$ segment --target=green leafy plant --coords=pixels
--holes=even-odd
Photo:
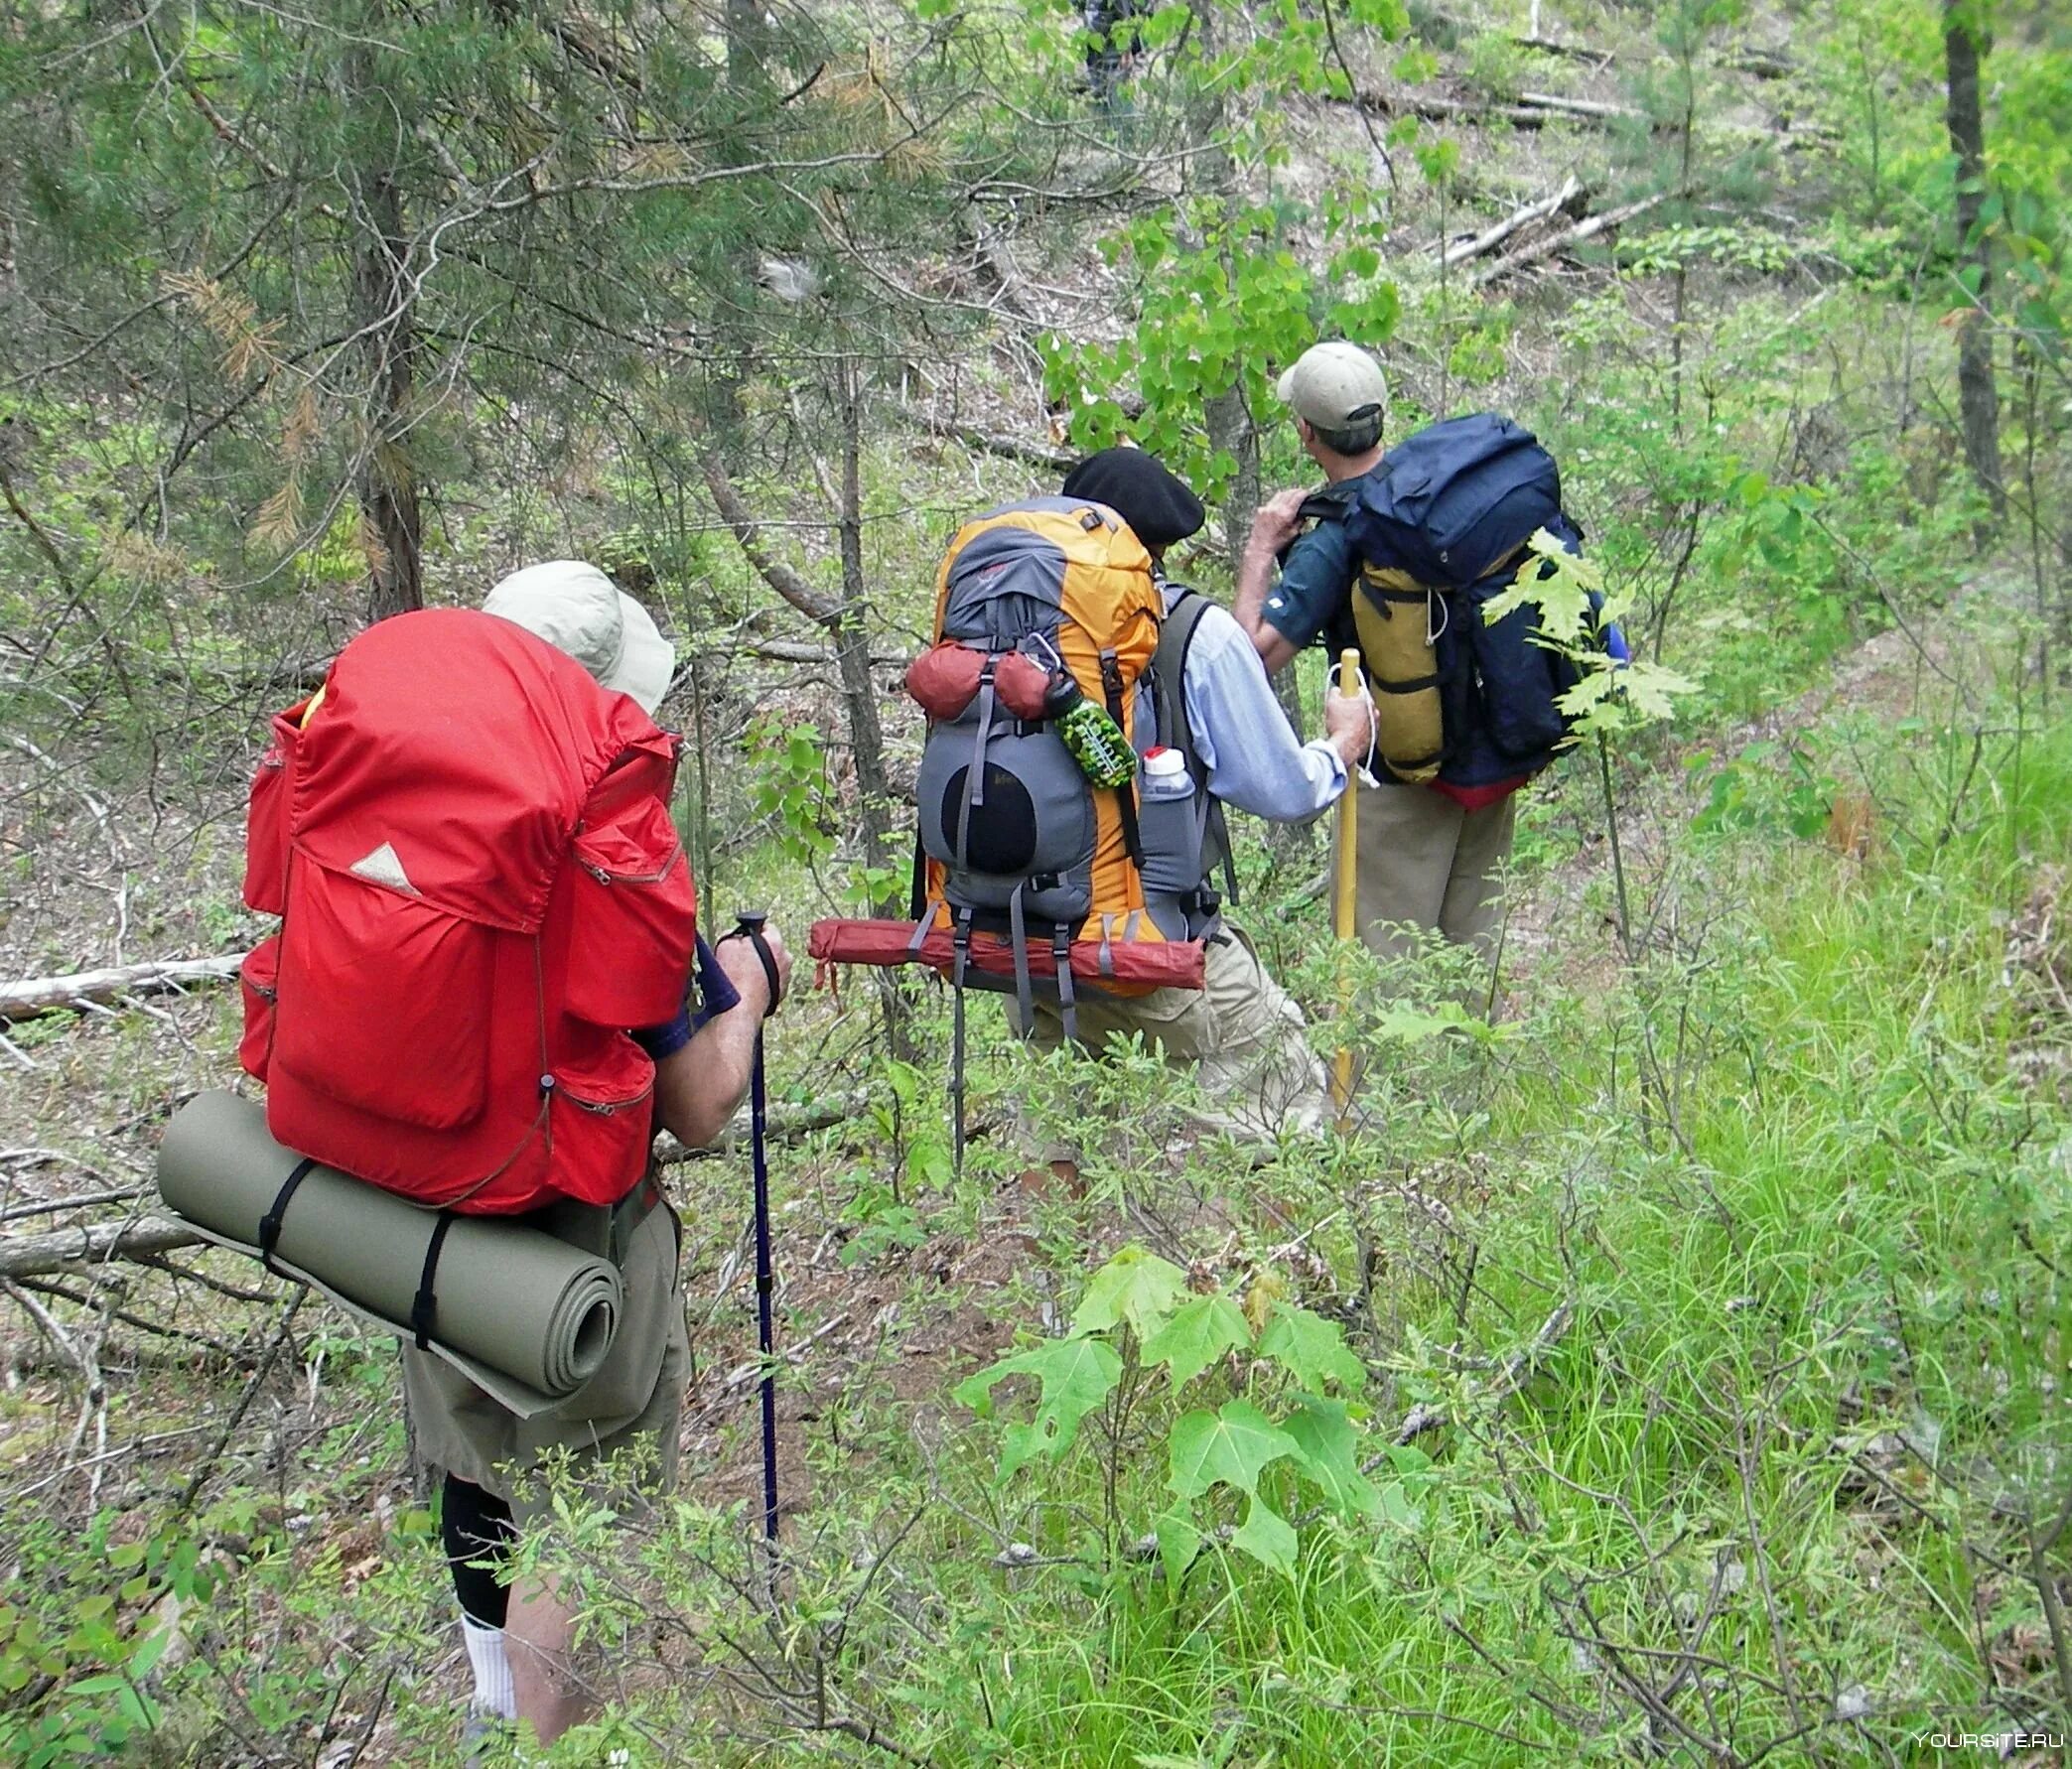
[[[833,852],[834,838],[827,826],[827,790],[826,763],[820,733],[808,724],[785,726],[772,717],[760,717],[749,729],[746,742],[753,782],[752,803],[757,816],[770,820],[779,850],[787,859],[804,864],[816,864]]]
[[[1396,1476],[1377,1485],[1361,1460],[1358,1423],[1367,1372],[1337,1324],[1283,1297],[1273,1282],[1257,1281],[1242,1303],[1219,1290],[1194,1288],[1183,1270],[1140,1247],[1128,1247],[1094,1274],[1065,1335],[1004,1358],[960,1384],[954,1398],[988,1417],[995,1387],[1013,1376],[1031,1377],[1040,1390],[1032,1416],[1004,1427],[997,1475],[1004,1484],[1034,1462],[1064,1467],[1090,1415],[1108,1420],[1111,1433],[1136,1406],[1196,1402],[1171,1419],[1165,1429],[1165,1502],[1150,1521],[1159,1556],[1174,1585],[1212,1537],[1287,1577],[1295,1576],[1301,1525],[1328,1516],[1348,1525],[1411,1524],[1416,1517],[1403,1482],[1424,1470],[1424,1456],[1388,1449],[1373,1458]],[[1298,1498],[1312,1501],[1306,1513],[1290,1516]]]

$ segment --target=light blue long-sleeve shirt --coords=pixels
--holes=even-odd
[[[1187,651],[1182,684],[1186,715],[1197,752],[1206,768],[1208,792],[1228,805],[1274,822],[1298,823],[1310,820],[1334,803],[1344,789],[1348,775],[1338,754],[1325,740],[1300,743],[1276,697],[1256,647],[1226,609],[1212,603],[1200,617]],[[1172,584],[1164,585],[1168,613],[1185,590]]]

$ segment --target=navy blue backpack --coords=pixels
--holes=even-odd
[[[1396,444],[1376,471],[1348,484],[1342,515],[1361,562],[1352,608],[1381,717],[1381,758],[1400,780],[1481,785],[1536,772],[1551,761],[1570,725],[1556,703],[1580,678],[1573,662],[1536,641],[1537,612],[1525,606],[1491,626],[1482,619],[1481,607],[1511,586],[1532,534],[1544,527],[1578,552],[1582,533],[1563,512],[1559,467],[1530,431],[1498,413],[1477,413],[1437,423]]]
[[[1557,528],[1564,521],[1559,467],[1533,434],[1510,419],[1490,412],[1440,421],[1390,449],[1379,471],[1362,478],[1349,516],[1350,536],[1364,559],[1407,572],[1421,584],[1462,591],[1480,582],[1542,527]]]

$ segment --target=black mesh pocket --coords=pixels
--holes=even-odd
[[[968,807],[967,864],[972,871],[999,876],[1021,875],[1035,870],[1037,846],[1037,827],[1035,807],[1026,784],[1018,775],[989,760],[985,766],[982,803]],[[944,784],[940,807],[941,826],[953,842],[966,811],[969,765],[955,769]]]

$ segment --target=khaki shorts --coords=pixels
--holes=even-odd
[[[1227,923],[1221,936],[1206,945],[1203,989],[1162,989],[1134,998],[1082,995],[1075,1007],[1080,1041],[1097,1052],[1113,1033],[1140,1033],[1169,1061],[1192,1066],[1208,1110],[1197,1115],[1204,1128],[1256,1142],[1321,1130],[1328,1116],[1323,1066],[1308,1045],[1302,1009],[1266,972],[1249,938]],[[1043,1050],[1063,1043],[1062,1018],[1056,1004],[1036,1001],[1032,1042]],[[1045,1144],[1038,1159],[1078,1159],[1067,1146]],[[1018,1005],[1011,997],[1007,1004],[1010,1022],[1020,1031]]]
[[[549,1410],[521,1420],[438,1357],[404,1345],[403,1388],[423,1460],[511,1501],[519,1521],[541,1508],[542,1493],[513,1498],[512,1477],[531,1471],[549,1450],[565,1446],[578,1467],[610,1456],[645,1435],[652,1438],[663,1486],[673,1484],[679,1460],[681,1420],[690,1359],[680,1277],[680,1224],[667,1203],[658,1204],[632,1234],[623,1265],[625,1306],[606,1362],[589,1382]]]

